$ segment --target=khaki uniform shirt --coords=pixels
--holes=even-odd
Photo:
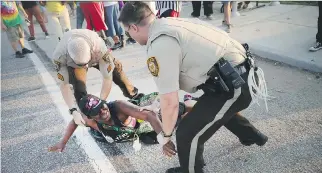
[[[105,79],[106,78],[111,77],[115,66],[113,62],[113,58],[111,54],[111,50],[107,48],[102,38],[95,32],[90,30],[84,29],[75,29],[65,33],[61,40],[58,44],[53,54],[52,59],[56,67],[57,73],[57,77],[59,81],[65,83],[69,83],[69,79],[67,67],[80,68],[84,68],[77,65],[70,56],[68,52],[68,44],[71,39],[79,37],[85,38],[89,45],[90,45],[91,57],[90,61],[87,66],[91,67],[99,65],[99,69]]]
[[[169,18],[164,18],[160,19],[157,19],[150,25],[149,36],[147,44],[147,49],[148,57],[147,64],[150,71],[154,78],[160,93],[164,94],[179,90],[180,89],[192,93],[197,91],[196,87],[205,82],[208,78],[207,73],[210,69],[219,59],[223,57],[230,62],[234,66],[244,62],[246,57],[245,50],[241,44],[229,37],[227,33],[205,22],[195,19]]]

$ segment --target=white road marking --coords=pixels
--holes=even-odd
[[[76,130],[74,134],[77,139],[77,143],[82,147],[89,158],[89,160],[96,172],[117,173],[117,172],[111,163],[103,152],[88,132],[88,128],[81,127]],[[36,69],[42,77],[43,84],[44,84],[52,99],[59,111],[67,126],[67,124],[73,119],[68,113],[68,108],[63,99],[62,94],[56,94],[61,92],[56,82],[47,70],[36,54],[32,53],[33,54],[29,54],[29,58],[34,64]],[[31,49],[27,41],[25,41],[25,47]]]

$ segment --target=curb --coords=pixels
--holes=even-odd
[[[284,63],[294,67],[296,67],[313,72],[322,73],[322,66],[320,66],[313,61],[307,60],[308,61],[298,60],[293,58],[289,56],[280,54],[271,50],[269,50],[261,48],[257,45],[253,45],[249,48],[251,48],[251,52],[260,57],[271,60]]]

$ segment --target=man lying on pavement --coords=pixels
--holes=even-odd
[[[160,110],[154,106],[140,107],[130,102],[132,101],[119,100],[107,102],[95,96],[88,94],[81,99],[79,103],[79,107],[83,114],[86,126],[92,127],[103,134],[108,142],[120,142],[133,141],[137,135],[143,143],[150,144],[157,144],[157,134],[160,134],[162,129],[161,125],[160,116],[158,116]],[[62,152],[64,149],[66,144],[76,129],[78,125],[71,120],[61,141],[55,145],[49,148],[49,151],[57,151]],[[180,106],[178,116],[179,116],[178,120],[182,119],[194,105],[195,101],[190,99],[185,101],[185,103],[180,102]]]

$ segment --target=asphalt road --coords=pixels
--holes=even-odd
[[[224,128],[220,129],[206,144],[204,155],[207,164],[206,171],[210,173],[217,172],[243,172],[247,173],[256,172],[288,172],[322,172],[322,82],[321,75],[307,72],[281,64],[265,60],[258,59],[258,63],[264,71],[269,89],[269,93],[273,98],[268,102],[269,112],[265,110],[264,103],[259,107],[254,105],[242,113],[259,129],[270,138],[264,147],[253,146],[247,147],[241,145],[236,137]],[[88,156],[78,144],[75,138],[69,142],[64,153],[48,153],[46,148],[59,140],[66,126],[49,93],[42,82],[41,77],[33,63],[30,56],[24,59],[15,59],[11,48],[4,33],[2,34],[1,43],[1,82],[2,86],[1,95],[2,106],[1,113],[1,172],[11,173],[30,172],[96,172],[93,167]],[[133,151],[131,143],[115,144],[108,144],[97,142],[98,145],[114,167],[118,173],[161,173],[170,167],[179,165],[177,157],[168,160],[160,154],[159,145],[147,146],[143,145],[141,151],[137,153]],[[127,75],[140,90],[147,93],[156,89],[150,76],[145,66],[144,49],[136,45],[127,47],[123,50],[115,52],[116,57],[122,61]],[[36,54],[51,75],[55,78],[55,74],[46,54],[51,54],[40,49],[35,43],[30,44]],[[98,72],[90,70],[90,77],[88,83],[89,93],[99,93],[100,83],[100,77]],[[117,87],[113,87],[110,99],[124,99]]]

